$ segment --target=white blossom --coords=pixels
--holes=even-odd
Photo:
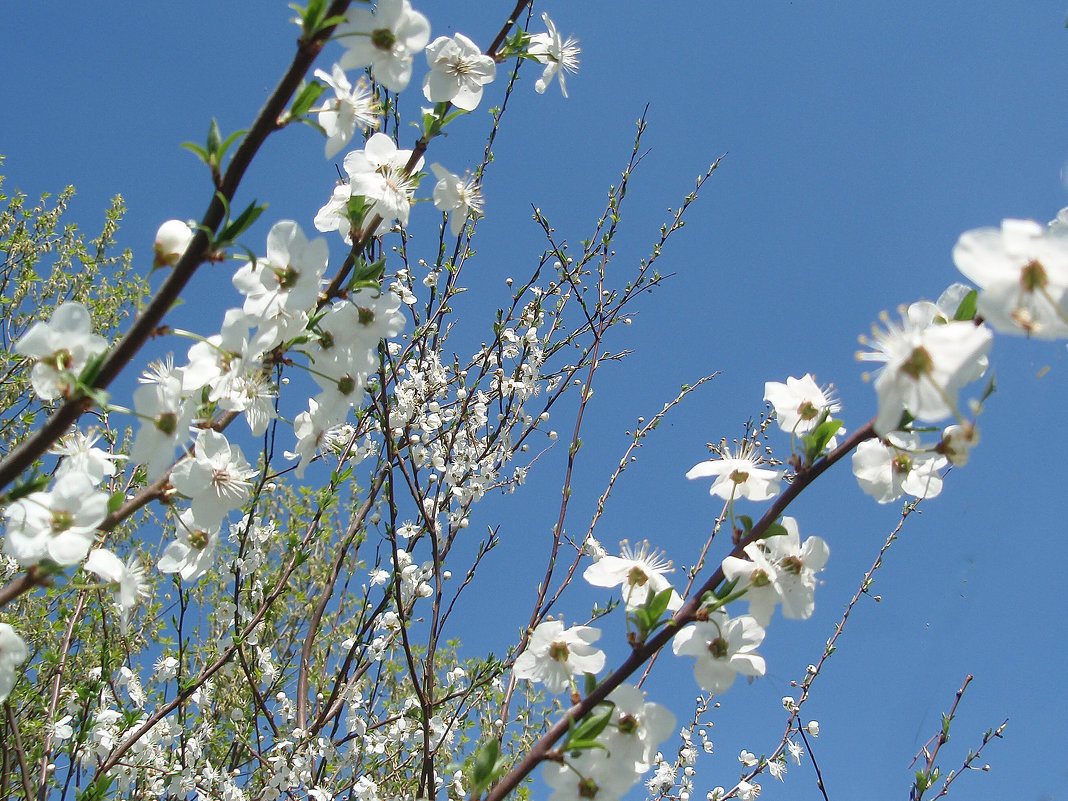
[[[326,103],[318,113],[317,120],[328,136],[325,148],[325,157],[331,160],[353,137],[357,128],[372,129],[378,128],[380,109],[366,81],[362,77],[353,87],[340,64],[334,64],[330,74],[318,68],[313,74],[334,90],[335,97]]]
[[[462,178],[435,163],[431,165],[431,169],[438,180],[433,192],[433,200],[435,207],[449,215],[450,229],[453,236],[459,236],[468,218],[476,218],[482,216],[483,202],[480,185],[468,173]]]
[[[474,42],[460,32],[451,37],[439,37],[426,47],[426,55],[430,70],[424,80],[423,87],[424,96],[431,102],[451,102],[456,108],[471,112],[479,105],[483,92],[483,86],[495,80],[496,66],[492,58],[484,54]]]
[[[52,400],[69,395],[74,389],[74,381],[93,356],[104,352],[107,348],[107,341],[102,337],[91,332],[91,322],[88,310],[81,303],[67,302],[56,308],[49,322],[36,322],[13,347],[15,353],[35,360],[31,375],[31,382],[36,393],[44,400]]]
[[[758,466],[763,463],[750,442],[745,442],[736,453],[729,453],[723,458],[700,462],[685,474],[688,479],[716,477],[710,488],[710,494],[728,500],[739,498],[747,498],[754,501],[768,500],[778,494],[782,471]]]
[[[600,637],[601,630],[586,626],[576,626],[566,629],[559,620],[547,620],[538,625],[531,634],[527,647],[516,659],[513,668],[516,678],[545,684],[550,693],[561,693],[569,687],[574,676],[589,673],[595,674],[604,668],[605,658],[603,651],[591,645]]]
[[[897,428],[904,412],[926,422],[936,422],[956,413],[956,397],[961,387],[981,373],[981,361],[989,350],[992,339],[989,329],[966,321],[957,321],[940,324],[920,324],[906,315],[899,326],[884,316],[885,330],[873,328],[872,351],[858,353],[857,359],[884,363],[874,381],[879,400],[875,428],[876,433],[883,435]]]
[[[409,0],[378,0],[373,12],[363,5],[355,4],[347,11],[345,21],[335,30],[335,38],[348,49],[340,61],[341,68],[347,70],[369,67],[375,80],[391,91],[399,92],[406,88],[411,78],[413,56],[426,46],[430,36],[430,25],[425,16],[413,10]]]
[[[97,548],[91,552],[83,567],[87,571],[94,573],[105,581],[113,585],[113,601],[119,612],[122,631],[126,632],[131,614],[139,601],[148,597],[149,593],[143,570],[137,559],[136,554],[132,554],[124,564],[113,552],[104,548]]]
[[[765,671],[765,660],[755,652],[765,637],[765,630],[751,615],[731,619],[723,609],[718,609],[709,614],[708,620],[699,621],[682,629],[673,639],[673,651],[678,655],[686,655],[695,657],[694,675],[699,685],[708,692],[718,694],[726,691],[733,683],[738,673],[748,676],[763,676]]]
[[[26,660],[29,654],[25,641],[19,635],[9,624],[0,623],[0,702],[5,701],[9,696],[14,686],[16,679],[15,673],[17,666]]]
[[[562,94],[566,99],[567,93],[565,75],[569,73],[577,73],[579,64],[579,54],[581,50],[578,46],[578,39],[570,36],[564,39],[547,13],[543,13],[542,18],[547,28],[547,32],[533,35],[531,37],[528,53],[541,63],[546,65],[542,74],[535,84],[536,91],[540,94],[544,93],[554,77],[558,77]]]
[[[634,550],[625,540],[622,544],[622,557],[606,555],[585,569],[582,577],[593,586],[604,587],[622,586],[626,608],[631,609],[644,605],[650,593],[657,594],[672,589],[667,609],[673,612],[682,606],[682,599],[664,575],[673,569],[670,560],[663,559],[659,552],[649,547],[649,542],[643,541]]]

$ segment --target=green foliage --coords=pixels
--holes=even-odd
[[[239,130],[232,133],[224,139],[216,120],[212,118],[205,144],[203,147],[190,142],[182,143],[181,147],[192,152],[204,163],[209,167],[215,187],[221,186],[223,160],[228,149],[248,131]]]
[[[0,177],[0,277],[0,304],[3,318],[0,328],[0,445],[0,456],[7,454],[13,444],[23,438],[47,412],[50,405],[37,399],[30,389],[29,370],[25,360],[10,350],[36,321],[49,319],[57,306],[72,300],[84,304],[90,312],[94,331],[109,339],[116,338],[149,295],[149,288],[134,272],[131,251],[115,252],[115,237],[126,209],[121,196],[115,197],[106,211],[101,234],[87,241],[76,225],[62,221],[75,190],[68,185],[56,198],[45,193],[36,205],[26,205],[27,196],[17,191],[9,196],[3,192],[3,176]]]

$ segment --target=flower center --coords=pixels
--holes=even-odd
[[[1032,260],[1021,270],[1020,285],[1024,292],[1031,293],[1045,288],[1048,283],[1048,276],[1042,264],[1036,260]]]
[[[177,413],[167,412],[158,416],[155,421],[155,427],[161,432],[168,436],[172,436],[176,430],[178,419]]]
[[[57,371],[62,372],[70,369],[74,363],[74,357],[68,349],[63,348],[55,351],[50,360]]]
[[[780,563],[783,570],[794,575],[800,575],[803,567],[803,563],[799,556],[792,555],[784,558]]]
[[[627,583],[632,586],[643,586],[648,582],[649,578],[647,574],[639,567],[635,566],[628,572]]]
[[[54,510],[52,513],[52,529],[56,532],[62,532],[66,531],[72,527],[74,523],[73,515],[69,512],[64,510]]]
[[[283,290],[288,290],[293,288],[297,283],[299,279],[300,273],[289,264],[282,270],[277,273],[279,288]]]
[[[338,391],[343,395],[350,395],[355,390],[356,382],[352,376],[347,375],[338,380],[337,385]]]
[[[633,716],[625,713],[620,719],[618,723],[618,729],[621,733],[630,735],[634,734],[638,731],[639,725],[637,719]]]
[[[915,348],[899,369],[914,380],[918,380],[922,376],[933,372],[934,365],[933,360],[929,353],[924,347],[920,346]]]
[[[736,469],[729,476],[732,481],[737,484],[741,484],[748,480],[750,473],[744,470]]]
[[[197,550],[203,550],[207,545],[210,539],[209,535],[206,531],[195,529],[189,532],[188,538],[190,546]]]
[[[385,51],[391,51],[396,42],[396,35],[389,29],[377,29],[372,32],[370,37],[372,43],[377,49]]]
[[[721,637],[718,637],[708,643],[707,649],[714,659],[722,659],[727,657],[729,650],[727,641]]]
[[[806,400],[801,403],[797,410],[801,420],[809,421],[815,419],[818,415],[818,410],[814,404]]]
[[[548,649],[549,656],[553,659],[560,662],[565,662],[569,656],[569,650],[565,642],[553,642]]]

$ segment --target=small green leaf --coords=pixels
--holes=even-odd
[[[670,587],[647,598],[645,604],[645,610],[654,623],[659,622],[661,618],[667,610],[669,604],[674,590]]]
[[[499,745],[496,739],[490,737],[480,746],[475,756],[473,772],[471,777],[472,787],[472,793],[477,794],[493,780],[493,773],[499,757]]]
[[[191,142],[184,142],[179,146],[190,151],[197,155],[203,163],[210,166],[210,157],[208,152],[203,148]]]
[[[576,725],[568,738],[565,749],[584,748],[592,747],[584,744],[592,742],[608,725],[611,721],[615,710],[615,705],[609,701],[597,706]]]
[[[307,113],[325,90],[326,86],[314,81],[298,88],[297,95],[291,106],[290,113],[293,117],[299,117]]]
[[[588,695],[596,689],[597,683],[596,677],[590,673],[586,673],[584,676],[584,690],[586,695]]]
[[[217,236],[213,244],[214,249],[222,249],[228,246],[251,226],[267,207],[267,205],[257,206],[255,200],[236,218],[224,226]],[[218,192],[216,196],[223,197]]]
[[[777,522],[769,525],[762,538],[762,539],[766,539],[777,536],[784,536],[788,534],[786,528]]]
[[[969,321],[975,319],[977,308],[977,290],[974,289],[965,295],[958,306],[953,318],[956,321]]]
[[[47,475],[41,475],[34,472],[27,479],[20,483],[16,483],[4,498],[5,503],[9,503],[18,499],[39,491],[46,489],[52,478]]]
[[[235,131],[220,143],[217,153],[217,164],[221,164],[222,159],[226,152],[233,143],[243,136],[247,131],[243,129]]]
[[[350,291],[363,287],[379,287],[385,268],[385,258],[383,257],[373,262],[369,263],[362,259],[358,259],[355,263],[353,273],[346,288]]]
[[[216,120],[213,117],[209,129],[209,133],[207,137],[206,148],[209,156],[213,157],[219,153],[221,142],[221,132]]]
[[[806,454],[809,464],[823,453],[830,441],[842,427],[842,421],[833,419],[827,419],[822,422],[811,432],[803,438]]]
[[[121,507],[125,499],[125,493],[120,490],[111,494],[108,499],[107,510],[109,514],[113,513]]]

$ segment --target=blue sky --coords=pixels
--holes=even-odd
[[[684,471],[707,455],[703,443],[740,435],[744,421],[761,413],[764,382],[809,373],[838,386],[847,427],[857,428],[875,412],[875,398],[853,354],[880,311],[938,293],[958,277],[949,254],[960,232],[1015,216],[1048,221],[1067,202],[1068,138],[1064,115],[1068,50],[1062,2],[836,3],[623,2],[539,3],[583,47],[581,72],[569,81],[570,98],[534,95],[532,70],[520,81],[486,181],[487,211],[478,255],[467,268],[473,304],[501,302],[504,277],[525,275],[544,245],[529,209],[535,203],[575,246],[595,220],[629,152],[634,122],[648,103],[647,157],[633,179],[616,262],[621,277],[647,251],[660,225],[712,160],[727,153],[660,266],[677,275],[641,303],[641,315],[608,346],[633,349],[632,358],[605,370],[585,436],[571,530],[583,530],[636,417],[653,413],[685,383],[718,369],[722,374],[660,426],[620,485],[599,532],[602,541],[650,539],[679,563],[688,563],[719,509],[703,482],[685,482]],[[1010,717],[1007,736],[984,754],[993,772],[962,777],[957,797],[1056,798],[1068,792],[1062,715],[1065,530],[1063,469],[1055,467],[1068,442],[1062,418],[1068,368],[1064,345],[997,338],[992,355],[1000,387],[979,422],[983,441],[968,467],[951,472],[944,493],[909,521],[875,586],[882,603],[863,599],[807,710],[824,728],[814,744],[830,797],[906,797],[911,757],[931,734],[967,672],[975,674],[941,764],[954,769],[985,730]],[[0,13],[0,43],[7,54],[0,139],[8,184],[33,196],[73,183],[80,190],[71,215],[87,233],[98,230],[108,197],[121,192],[130,210],[118,239],[147,271],[153,231],[165,218],[199,217],[210,194],[206,173],[178,143],[202,140],[213,115],[226,132],[248,124],[290,57],[296,32],[284,3],[189,2],[180,4],[118,3],[104,14],[90,4],[26,4]],[[741,747],[761,754],[778,740],[781,697],[818,655],[862,573],[897,520],[898,505],[880,507],[861,493],[843,464],[792,508],[804,535],[820,534],[833,552],[812,621],[773,621],[766,647],[770,676],[728,692],[714,718],[717,753],[699,775],[698,791],[733,782]],[[291,216],[308,229],[337,177],[312,129],[298,127],[271,139],[249,174],[239,199],[271,204],[245,243],[260,250],[271,221]],[[531,482],[526,499],[490,502],[485,517],[507,509],[502,565],[534,554],[554,521],[562,452]],[[459,30],[485,46],[512,3],[420,2],[437,35]],[[460,173],[476,159],[492,99],[433,146],[428,158]],[[228,276],[200,276],[175,321],[211,331],[222,311],[215,292]],[[464,633],[469,646],[505,650],[508,635],[525,620],[528,598],[519,597],[514,617]],[[819,799],[809,764],[791,768],[785,789],[765,778],[765,798]],[[692,694],[688,666],[661,665],[666,694],[680,719]],[[564,611],[578,621],[592,596],[582,591]],[[773,435],[771,443],[788,453],[788,438]]]

